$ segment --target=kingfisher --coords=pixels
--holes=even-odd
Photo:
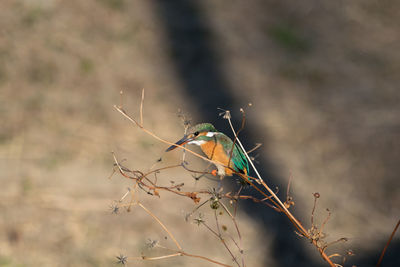
[[[236,172],[247,175],[249,168],[248,161],[243,150],[226,135],[222,132],[218,132],[214,126],[210,123],[200,123],[190,128],[187,134],[181,139],[167,149],[166,152],[170,151],[178,147],[177,145],[193,144],[201,147],[201,149],[208,158],[214,161],[218,171],[218,175],[221,177],[228,176],[232,176],[234,172]],[[215,171],[213,173],[215,176]]]

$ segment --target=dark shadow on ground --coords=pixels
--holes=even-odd
[[[368,266],[375,267],[379,259],[381,253],[386,244],[387,240],[385,240],[376,245],[377,249],[372,251],[358,251],[354,257],[349,258],[345,266],[355,266],[359,267]],[[400,259],[399,255],[400,247],[400,240],[399,239],[395,240],[392,240],[384,255],[383,259],[381,263],[381,267],[396,267],[400,266]],[[397,231],[396,235],[397,237],[399,233]]]

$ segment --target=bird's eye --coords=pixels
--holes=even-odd
[[[198,136],[199,135],[199,131],[196,131],[194,134],[194,136]]]

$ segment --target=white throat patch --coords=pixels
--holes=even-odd
[[[207,132],[206,136],[208,137],[212,137],[218,133],[216,132]]]
[[[188,144],[192,144],[200,146],[205,143],[207,142],[203,140],[194,140],[189,142],[188,143]]]

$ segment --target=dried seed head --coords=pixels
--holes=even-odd
[[[158,244],[158,240],[153,240],[149,238],[148,239],[146,243],[146,247],[150,248],[151,249],[157,246]]]
[[[116,256],[117,260],[117,264],[119,264],[126,265],[127,263],[127,256],[125,256],[121,254],[118,256]]]
[[[178,109],[177,114],[178,118],[180,118],[185,129],[185,131],[190,127],[191,123],[191,119],[189,115],[185,113],[180,109]]]
[[[216,210],[220,207],[219,200],[217,199],[212,199],[210,202],[210,207],[215,210]]]
[[[224,119],[231,119],[231,115],[229,110],[225,110],[221,109],[219,109],[224,111],[220,113],[219,112],[219,116],[223,116]]]
[[[201,224],[205,222],[205,220],[203,218],[203,214],[199,213],[197,218],[194,219],[194,221],[199,227],[200,225]]]
[[[320,193],[317,192],[313,194],[315,198],[320,198]]]
[[[119,204],[114,203],[110,205],[110,209],[112,214],[118,214],[120,209],[118,205]]]

